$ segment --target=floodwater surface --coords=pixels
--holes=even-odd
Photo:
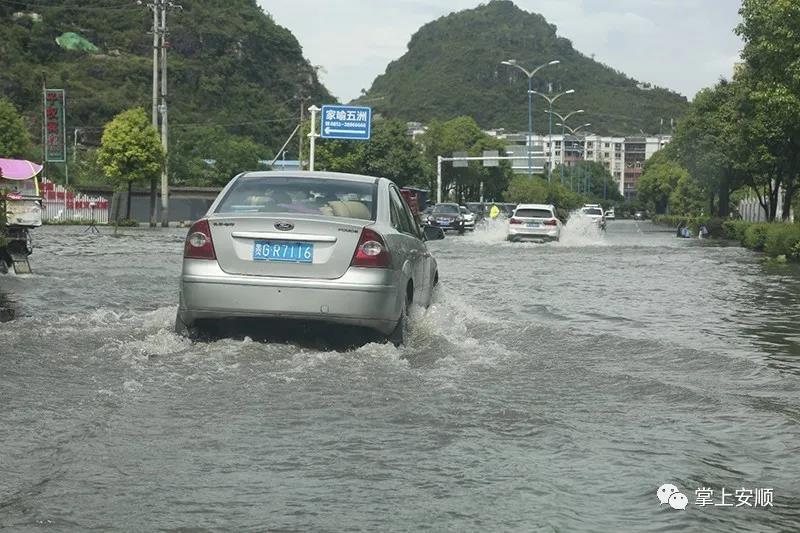
[[[134,229],[115,239],[106,227],[98,237],[73,226],[37,229],[32,275],[0,277],[0,305],[12,311],[0,325],[0,527],[15,531],[264,531],[800,531],[800,272],[793,266],[767,266],[757,254],[718,242],[681,239],[646,222],[611,221],[606,235],[572,223],[559,244],[507,243],[502,224],[429,244],[440,265],[441,286],[430,310],[415,310],[410,341],[404,348],[372,343],[350,350],[323,350],[304,339],[278,343],[239,338],[193,343],[172,333],[184,230]],[[696,489],[713,489],[713,502],[737,490],[772,489],[772,506],[698,505]],[[663,483],[672,483],[689,498],[685,511],[659,503],[656,491]]]

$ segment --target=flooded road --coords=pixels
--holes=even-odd
[[[184,230],[126,230],[121,238],[84,233],[81,227],[47,227],[37,231],[39,246],[32,258],[33,275],[0,277],[0,300],[13,311],[13,320],[0,323],[0,525],[14,531],[177,531],[183,528],[201,531],[798,531],[800,524],[800,272],[795,266],[765,266],[757,253],[708,241],[682,240],[646,222],[613,221],[604,237],[571,226],[560,244],[507,244],[502,227],[432,243],[443,281],[432,308],[415,316],[409,346],[369,344],[352,351],[320,351],[304,345],[229,339],[193,344],[172,334]],[[714,502],[738,489],[774,489],[772,507],[696,505],[695,489],[712,488]],[[674,483],[690,500],[685,512],[660,505],[655,490],[664,483]]]

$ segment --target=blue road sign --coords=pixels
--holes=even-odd
[[[323,105],[321,112],[321,137],[332,139],[369,140],[371,132],[371,108],[367,107],[360,107],[336,105]]]

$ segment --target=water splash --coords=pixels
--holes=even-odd
[[[605,232],[599,228],[595,220],[580,214],[572,214],[562,229],[560,239],[557,244],[560,246],[572,247],[593,246],[603,246],[607,244],[605,240]]]
[[[465,240],[475,243],[495,243],[505,241],[507,237],[507,233],[508,223],[507,219],[487,219],[476,225],[475,231],[469,232],[462,237]]]

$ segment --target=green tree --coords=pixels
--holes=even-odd
[[[732,122],[738,115],[735,103],[735,85],[723,80],[714,87],[702,90],[696,96],[689,113],[680,121],[674,137],[669,149],[673,156],[689,173],[696,182],[698,189],[706,200],[708,214],[725,217],[729,214],[730,200],[730,193],[739,186],[736,161],[735,140],[740,133],[734,131]]]
[[[130,199],[131,189],[134,182],[148,182],[160,176],[164,163],[164,153],[158,134],[151,124],[150,118],[142,108],[134,108],[121,113],[105,126],[100,147],[97,153],[97,159],[107,177],[115,187],[122,188],[127,185],[128,197],[126,218],[130,218]]]
[[[260,160],[265,158],[266,149],[256,143],[249,137],[233,135],[220,126],[195,128],[182,134],[180,140],[171,155],[170,168],[175,182],[189,184],[196,186],[222,186],[228,183],[233,177],[242,172],[260,169]]]
[[[578,161],[575,165],[571,166],[560,165],[553,170],[552,181],[557,182],[572,190],[579,191],[588,198],[594,201],[616,201],[624,199],[619,190],[619,183],[602,163],[593,161]]]
[[[697,216],[702,213],[704,205],[704,201],[702,192],[698,184],[688,173],[684,171],[679,176],[669,196],[668,203],[672,214],[691,216]]]
[[[405,125],[401,121],[384,119],[375,121],[370,141],[328,140],[317,141],[315,168],[338,172],[347,172],[384,177],[392,180],[399,186],[418,185],[424,184],[425,164],[420,149],[407,133]]]
[[[405,124],[398,120],[377,120],[373,138],[368,142],[363,144],[360,153],[360,164],[366,174],[385,177],[394,181],[399,186],[424,184],[424,171],[425,167],[421,152],[408,133]]]
[[[29,156],[31,149],[31,139],[22,118],[17,111],[11,102],[4,98],[0,98],[0,157],[11,158],[25,158]]]
[[[671,159],[667,150],[661,150],[653,155],[645,164],[644,171],[637,185],[637,198],[646,205],[649,210],[661,215],[669,210],[672,214],[685,214],[680,209],[670,203],[670,199],[680,179],[690,180],[688,171],[675,161]],[[697,187],[689,188],[684,184],[684,192],[701,193]],[[685,204],[687,200],[680,195],[681,202]]]
[[[800,170],[800,48],[797,43],[800,32],[800,4],[791,0],[743,0],[740,12],[743,21],[735,30],[746,42],[741,55],[747,64],[741,77],[749,89],[748,108],[754,111],[757,118],[754,125],[765,137],[758,148],[762,178],[752,185],[758,193],[762,206],[766,208],[770,218],[774,217],[777,200],[776,187],[783,187],[786,192],[783,207],[783,217],[787,217],[794,197],[800,188],[797,177]]]
[[[530,178],[526,175],[517,175],[512,178],[504,195],[505,201],[517,203],[530,203],[551,204],[562,210],[568,210],[576,208],[583,204],[584,198],[555,181],[548,183],[544,178],[537,176]]]
[[[424,148],[425,157],[431,169],[430,178],[430,187],[433,192],[436,188],[436,172],[437,156],[452,157],[454,152],[465,152],[470,156],[482,156],[484,150],[492,150],[503,154],[503,143],[483,132],[472,117],[462,116],[445,122],[434,121],[429,125],[428,130],[422,137],[421,142]],[[506,161],[501,161],[498,167],[485,167],[478,161],[468,163],[468,167],[456,167],[451,163],[447,162],[442,165],[442,186],[445,191],[453,191],[457,201],[475,200],[479,198],[481,183],[484,183],[484,197],[498,198],[508,186],[512,176],[511,165]]]

